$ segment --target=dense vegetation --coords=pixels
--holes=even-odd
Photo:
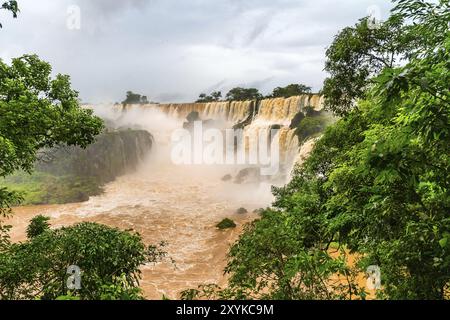
[[[92,111],[83,109],[79,106],[78,93],[70,88],[70,80],[68,76],[58,74],[54,79],[50,78],[51,68],[49,64],[42,61],[35,55],[27,55],[13,60],[10,66],[0,61],[0,178],[8,176],[17,170],[32,172],[40,150],[61,144],[84,147],[93,142],[95,137],[102,130],[103,124],[100,119],[92,115]],[[20,198],[17,194],[1,186],[0,191],[0,214],[6,214],[10,206],[16,203]]]
[[[45,217],[39,216],[32,220],[28,229],[29,240],[25,242],[16,244],[10,244],[8,250],[0,250],[0,299],[83,299],[130,300],[143,299],[141,291],[138,286],[140,277],[139,267],[145,263],[153,263],[161,259],[164,255],[159,246],[146,247],[142,242],[140,235],[128,231],[124,231],[93,223],[82,223],[69,227],[51,230]],[[80,288],[67,285],[70,280],[71,266],[76,266],[80,268]]]
[[[149,102],[147,96],[135,93],[131,91],[127,91],[126,94],[126,99],[123,101],[122,102],[123,105],[134,104],[148,104]]]
[[[296,114],[292,120],[290,125],[290,129],[294,129],[297,136],[300,142],[302,143],[311,138],[317,137],[321,135],[327,126],[333,123],[335,119],[330,113],[323,110],[317,111],[312,107],[306,106],[303,111]]]
[[[31,174],[24,172],[17,172],[5,178],[0,178],[0,186],[5,187],[18,193],[23,197],[22,205],[60,204],[87,201],[90,196],[102,194],[102,186],[107,183],[137,167],[140,161],[150,150],[152,146],[152,137],[147,131],[131,130],[125,131],[114,131],[106,132],[97,137],[96,142],[83,149],[79,147],[59,147],[41,152],[43,158],[35,164],[35,171]]]
[[[282,97],[284,98],[288,98],[293,96],[297,96],[307,94],[311,94],[312,90],[312,88],[308,86],[301,84],[291,84],[284,87],[278,87],[273,90],[272,94],[267,97],[276,98]]]
[[[248,225],[240,238],[230,251],[226,272],[231,276],[226,290],[210,285],[183,292],[182,297],[186,299],[198,298],[337,299],[366,298],[366,293],[355,276],[364,274],[368,266],[375,265],[381,269],[382,288],[377,291],[377,297],[385,299],[450,299],[450,91],[450,34],[448,29],[450,10],[448,1],[397,0],[391,18],[376,29],[364,27],[367,20],[361,20],[355,28],[343,29],[327,52],[327,66],[331,76],[326,82],[324,91],[329,108],[343,117],[327,129],[306,162],[295,170],[293,179],[287,186],[274,189],[276,200],[272,208],[264,211],[261,218]],[[393,60],[381,61],[380,56],[393,56],[404,61],[402,66],[396,66]],[[406,52],[401,48],[414,48]]]

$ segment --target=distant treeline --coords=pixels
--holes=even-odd
[[[312,88],[303,84],[290,84],[284,87],[278,87],[273,90],[271,94],[267,95],[261,94],[257,88],[250,88],[236,87],[230,90],[223,96],[222,91],[214,91],[209,94],[201,93],[196,101],[198,103],[203,103],[223,101],[235,101],[258,100],[269,98],[277,98],[282,97],[286,98],[299,95],[312,93]],[[132,92],[133,91],[127,91],[125,100],[120,103],[124,105],[131,104],[143,104],[156,103],[149,101],[147,96]],[[120,104],[117,101],[116,104]]]
[[[195,102],[201,103],[223,101],[221,100],[230,101],[239,101],[254,100],[258,100],[266,98],[277,98],[282,97],[287,98],[292,96],[296,96],[304,94],[312,94],[312,88],[303,84],[290,84],[285,87],[279,87],[275,88],[271,94],[265,96],[259,92],[258,88],[249,88],[237,87],[232,89],[225,95],[225,99],[222,99],[222,91],[215,91],[208,95],[204,93],[200,93],[198,100]]]

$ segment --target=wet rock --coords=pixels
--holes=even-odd
[[[225,181],[229,181],[232,180],[232,176],[230,174],[226,174],[228,175],[223,176],[221,180],[227,182]]]
[[[242,208],[237,209],[236,214],[244,214],[248,213],[247,209],[240,207]]]
[[[187,117],[186,118],[186,119],[189,123],[197,121],[201,120],[200,119],[199,112],[195,111],[191,111],[193,112],[189,113]]]
[[[234,183],[238,184],[247,183],[256,183],[260,182],[261,179],[260,170],[259,168],[247,168],[242,170],[241,170],[235,178]]]

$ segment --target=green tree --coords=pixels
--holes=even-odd
[[[263,96],[259,93],[258,89],[254,88],[245,88],[238,87],[231,89],[226,95],[226,100],[231,101],[238,101],[257,100],[262,99]]]
[[[51,218],[42,215],[38,215],[31,220],[29,225],[28,226],[26,231],[28,239],[31,239],[41,234],[49,229],[50,225],[48,222]]]
[[[135,93],[131,91],[127,91],[126,94],[126,99],[123,101],[122,102],[123,105],[132,104],[145,104],[149,103],[148,97],[147,96],[143,96],[139,94]]]
[[[222,96],[222,95],[221,91],[214,91],[209,95],[202,93],[200,94],[198,100],[195,102],[200,103],[216,102],[221,100]]]
[[[378,74],[384,67],[392,68],[411,48],[410,34],[406,34],[402,16],[394,15],[377,28],[370,26],[368,18],[361,19],[355,26],[344,28],[335,38],[332,44],[326,51],[326,57],[325,70],[331,75],[325,80],[322,93],[325,97],[325,107],[338,115],[344,115],[354,107],[357,100],[365,97],[365,92],[370,86],[370,79]]]
[[[19,11],[18,4],[16,0],[10,0],[5,2],[1,5],[0,9],[6,10],[11,12],[13,16],[13,18],[17,18],[17,15]],[[1,23],[0,24],[0,28],[2,28],[3,27]]]
[[[310,94],[312,90],[312,88],[303,84],[291,84],[285,87],[278,87],[274,89],[272,94],[268,96],[274,98],[281,97],[288,98],[288,97],[301,95],[306,94]]]
[[[31,173],[37,157],[38,150],[45,148],[50,148],[58,144],[75,145],[85,147],[93,141],[103,128],[103,123],[101,119],[94,116],[92,111],[80,107],[78,99],[78,93],[72,89],[69,76],[58,74],[55,78],[51,78],[51,66],[34,55],[26,55],[13,59],[10,66],[0,60],[0,177],[4,177],[20,169]],[[18,195],[0,187],[0,215],[7,214],[11,205],[17,204],[20,199]]]
[[[215,91],[211,93],[211,97],[215,100],[213,101],[220,101],[220,100],[222,97],[222,92],[220,91]]]
[[[139,289],[140,267],[145,263],[152,263],[160,260],[164,255],[159,246],[145,246],[140,235],[128,231],[124,231],[93,223],[81,223],[76,225],[53,230],[47,230],[24,243],[12,244],[7,251],[0,252],[0,299],[54,299],[71,296],[81,299],[143,299]],[[67,271],[69,266],[78,266],[81,271],[81,286],[79,290],[69,289],[67,285],[68,276]]]

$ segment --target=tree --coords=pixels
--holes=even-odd
[[[258,89],[254,88],[245,88],[237,87],[232,89],[228,92],[226,96],[226,100],[231,101],[238,101],[257,100],[262,99],[263,96],[259,93]]]
[[[220,91],[215,91],[211,93],[211,97],[212,97],[214,101],[220,101],[220,100],[222,97],[222,92]]]
[[[127,91],[126,94],[126,99],[123,101],[122,102],[123,105],[132,104],[147,104],[149,103],[148,98],[147,96],[141,96],[140,94],[134,93],[131,91]]]
[[[93,141],[103,128],[103,123],[101,119],[94,116],[92,111],[80,107],[78,99],[78,93],[72,89],[69,76],[58,74],[53,80],[51,76],[51,66],[34,55],[26,55],[13,59],[10,66],[0,60],[0,177],[4,177],[20,169],[31,173],[37,157],[38,150],[45,148],[50,148],[58,144],[75,145],[85,147]],[[17,203],[21,199],[18,195],[0,187],[0,215],[8,214],[10,206]]]
[[[272,94],[268,97],[275,98],[282,97],[287,98],[293,96],[297,96],[305,94],[310,94],[312,90],[311,87],[301,84],[291,84],[285,87],[278,87],[274,89]]]
[[[148,104],[149,102],[148,97],[146,96],[142,96],[141,101],[142,104]]]
[[[50,219],[49,217],[38,215],[31,220],[29,225],[28,226],[26,231],[28,239],[31,239],[41,234],[49,229],[50,225],[48,222]]]
[[[11,245],[9,250],[0,252],[0,299],[53,299],[70,296],[80,299],[143,299],[138,287],[140,276],[140,266],[145,263],[153,263],[161,259],[164,255],[159,246],[145,246],[140,235],[128,231],[124,231],[93,223],[81,223],[76,225],[53,230],[47,230],[26,242]],[[81,287],[78,291],[67,287],[68,276],[67,271],[69,266],[78,266],[81,272]]]
[[[13,18],[17,18],[17,14],[19,11],[17,1],[13,0],[9,0],[9,1],[4,2],[0,8],[1,11],[1,9],[6,10],[11,12],[13,16]],[[1,23],[0,24],[0,28],[2,28],[3,27]]]
[[[201,93],[199,96],[198,100],[195,102],[200,103],[204,103],[215,102],[220,101],[220,100],[222,97],[222,93],[219,91],[215,91],[210,94],[211,95],[206,95],[205,93]]]
[[[379,74],[383,68],[391,68],[404,57],[411,47],[410,35],[406,34],[402,16],[394,15],[378,27],[371,27],[368,18],[361,19],[355,26],[344,28],[335,38],[332,44],[326,51],[326,57],[325,70],[331,75],[325,80],[322,94],[325,96],[325,107],[338,115],[344,115],[354,107],[357,100],[364,98],[366,90],[370,87],[370,79]]]

